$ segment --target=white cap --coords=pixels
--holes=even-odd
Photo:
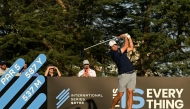
[[[83,66],[85,64],[89,64],[89,61],[88,60],[84,60],[83,62]]]
[[[111,47],[115,44],[118,44],[113,40],[112,39],[109,43],[110,48]]]

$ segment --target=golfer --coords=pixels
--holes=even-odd
[[[135,88],[136,84],[136,73],[134,71],[132,64],[127,56],[127,54],[125,53],[132,51],[133,49],[133,43],[130,35],[126,33],[127,34],[122,34],[117,38],[123,38],[124,40],[124,45],[120,48],[119,49],[117,43],[113,40],[112,39],[109,43],[110,49],[111,47],[110,53],[111,57],[116,64],[118,68],[118,92],[116,97],[114,98],[110,109],[114,109],[115,105],[116,105],[123,95],[126,89],[127,99],[127,109],[132,109],[133,99],[133,92]]]

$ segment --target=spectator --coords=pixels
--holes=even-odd
[[[25,64],[24,65],[23,68],[21,69],[20,73],[18,74],[18,75],[15,76],[19,76],[23,74],[28,67],[28,63],[25,62]],[[36,71],[35,74],[33,76],[37,76],[40,75]],[[19,75],[19,74],[21,74]]]
[[[8,69],[6,65],[8,64],[4,61],[0,61],[0,76],[2,76],[7,70],[8,72],[9,67]]]
[[[96,77],[96,72],[92,69],[90,69],[89,65],[90,67],[90,64],[88,60],[84,60],[83,63],[83,70],[79,71],[78,76],[79,77]]]
[[[25,61],[25,63],[23,67],[20,72],[20,74],[24,74],[22,73],[27,69],[28,65]]]
[[[49,65],[46,70],[44,76],[51,77],[57,77],[57,76],[61,77],[61,74],[58,68],[54,66],[50,65]],[[55,75],[54,70],[58,71],[57,72]]]

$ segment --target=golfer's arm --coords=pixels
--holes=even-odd
[[[131,38],[128,38],[129,42],[129,45],[127,49],[127,52],[133,51],[134,47],[133,43]]]
[[[124,44],[122,48],[121,47],[121,52],[124,53],[128,48],[128,39],[125,35],[124,40]]]

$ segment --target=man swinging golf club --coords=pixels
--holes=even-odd
[[[114,109],[116,105],[123,95],[126,89],[127,99],[127,109],[132,109],[133,99],[133,92],[135,88],[136,84],[136,73],[134,71],[132,64],[126,54],[128,52],[129,52],[133,50],[133,43],[130,35],[126,33],[127,34],[122,34],[117,38],[123,38],[124,40],[124,45],[120,48],[119,49],[117,43],[113,40],[112,39],[109,43],[110,49],[111,47],[110,53],[111,57],[116,64],[118,68],[118,92],[116,97],[114,98],[110,109]]]

